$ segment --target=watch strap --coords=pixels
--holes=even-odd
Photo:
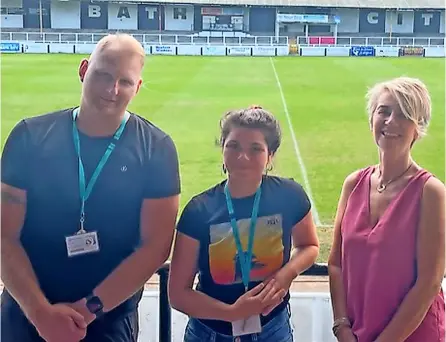
[[[98,318],[104,314],[103,309],[103,304],[99,297],[93,294],[91,294],[86,297],[86,305],[88,310]]]

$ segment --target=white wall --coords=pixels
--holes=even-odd
[[[359,32],[359,9],[347,9],[342,8],[338,9],[333,9],[332,14],[337,16],[340,18],[340,22],[338,25],[338,33],[355,33]],[[334,26],[331,26],[331,32],[334,32]]]
[[[0,15],[0,27],[3,28],[23,28],[23,15]]]
[[[331,301],[329,292],[292,292],[290,301],[291,313],[291,321],[295,341],[310,342],[334,342],[337,340],[333,336],[331,328],[333,323]],[[158,328],[159,324],[158,305],[158,291],[145,291],[141,302],[139,306],[140,318],[140,331],[139,342],[158,342]],[[172,342],[179,342],[183,341],[184,330],[188,320],[187,316],[173,309],[172,312]],[[446,291],[446,277],[443,281],[443,290]]]
[[[23,15],[21,14],[6,14],[4,15],[0,15],[0,27],[3,28],[23,28],[24,23],[23,22]],[[22,0],[1,0],[0,3],[1,3],[1,7],[8,8],[22,8]]]
[[[80,2],[76,1],[51,1],[51,28],[68,29],[80,29]]]
[[[290,304],[291,310],[291,322],[295,341],[328,342],[335,342],[331,329],[333,321],[332,314],[331,301],[329,292],[291,292]],[[150,291],[146,290],[139,305],[139,320],[140,326],[138,342],[158,342],[159,312],[159,294],[157,290]],[[184,330],[187,323],[188,317],[182,313],[172,309],[172,342],[181,342],[183,339]],[[443,291],[446,292],[446,278],[444,278],[442,284]]]
[[[194,26],[194,6],[178,5],[165,5],[165,30],[178,31],[192,31]],[[179,9],[186,16],[182,16],[177,19],[175,19],[174,15],[176,11],[175,8]]]
[[[1,3],[1,7],[12,8],[19,8],[23,7],[22,4],[22,0],[2,0]]]
[[[249,14],[250,12],[249,8],[245,8],[244,11],[244,15],[243,13],[244,19],[244,26],[245,28],[249,28],[250,27],[249,22],[250,18]]]
[[[440,20],[440,33],[445,33],[445,23],[446,19],[445,16],[445,12],[444,9],[441,13]]]
[[[305,32],[305,25],[300,23],[282,23],[281,26],[287,26],[287,32],[290,33],[301,33]]]
[[[414,11],[403,11],[399,12],[395,11],[386,11],[385,30],[386,33],[413,33],[414,23]],[[398,25],[397,20],[398,14],[402,15],[402,25]]]
[[[125,3],[121,4],[113,3],[108,3],[108,29],[135,30],[138,28],[138,21],[137,4],[129,4]],[[122,14],[128,14],[130,18]]]
[[[295,341],[316,342],[335,342],[336,340],[333,336],[331,330],[332,325],[331,304],[328,291],[325,293],[291,293],[290,308],[291,306],[291,321]],[[139,306],[139,313],[140,329],[139,342],[155,342],[159,341],[158,336],[158,306],[159,304],[157,291],[145,291]],[[187,316],[173,309],[172,312],[172,329],[171,333],[173,342],[179,342],[183,341],[184,330],[188,320]]]

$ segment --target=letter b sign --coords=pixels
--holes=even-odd
[[[88,16],[91,18],[97,18],[101,17],[101,10],[100,6],[96,5],[89,5],[88,8]]]

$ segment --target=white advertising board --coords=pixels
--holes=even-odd
[[[252,55],[255,56],[275,56],[276,54],[276,48],[272,46],[257,46],[252,48]]]
[[[150,55],[151,53],[151,45],[145,44],[143,44],[144,51],[146,55]]]
[[[202,54],[205,56],[225,56],[226,54],[226,47],[224,46],[203,46],[202,50]]]
[[[23,44],[25,53],[37,53],[39,54],[44,53],[48,53],[48,44],[42,43],[33,43],[27,42]]]
[[[301,56],[325,56],[326,49],[322,47],[301,47]]]
[[[445,48],[443,47],[425,47],[425,57],[445,57]]]
[[[95,47],[95,45],[93,44],[76,44],[75,47],[75,53],[80,54],[91,54],[93,51]]]
[[[348,47],[327,47],[326,50],[326,56],[341,57],[348,57],[350,54],[350,48]]]
[[[152,47],[152,54],[161,55],[176,55],[176,46],[174,45],[155,45],[153,46]]]
[[[70,54],[74,53],[74,45],[72,44],[54,43],[50,43],[49,46],[49,53],[63,53]]]
[[[277,48],[277,56],[288,56],[289,54],[289,47],[287,46],[280,46],[278,47]]]
[[[398,57],[399,55],[399,48],[397,47],[389,46],[391,47],[380,46],[376,46],[375,49],[375,55],[379,57]]]
[[[177,49],[177,54],[180,55],[186,55],[197,56],[201,55],[201,46],[193,45],[179,45]]]
[[[229,47],[227,48],[228,52],[228,55],[235,56],[251,56],[251,52],[252,48],[250,47],[236,46],[238,47]]]

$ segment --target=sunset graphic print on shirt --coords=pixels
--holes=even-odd
[[[284,249],[282,241],[282,215],[271,215],[271,216],[258,217],[256,226],[251,264],[250,281],[260,281],[266,278],[281,267],[283,262],[283,253]],[[216,284],[225,285],[229,285],[242,282],[241,269],[235,241],[230,222],[226,222],[219,224],[210,226],[210,237],[209,254],[210,272],[213,280]],[[243,251],[246,252],[248,243],[249,233],[250,218],[237,220]]]

